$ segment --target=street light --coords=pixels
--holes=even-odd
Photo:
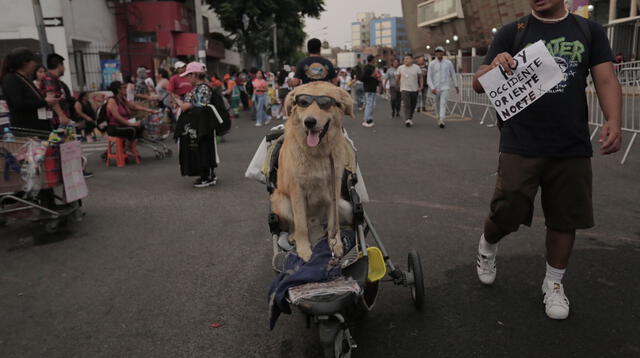
[[[457,42],[459,39],[460,38],[456,35],[453,35],[453,41]]]
[[[495,35],[497,32],[498,31],[497,28],[493,27],[495,28],[492,28],[491,33]]]
[[[430,45],[427,45],[426,48],[428,51],[430,49]]]
[[[590,5],[592,4],[588,5],[588,10],[589,12],[593,12],[594,10],[594,5]]]
[[[445,43],[448,44],[450,44],[450,40],[448,39],[446,39]]]

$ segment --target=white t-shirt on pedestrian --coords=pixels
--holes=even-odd
[[[414,64],[408,67],[402,64],[397,70],[397,72],[400,76],[400,90],[403,91],[415,92],[419,91],[419,85],[420,87],[419,79],[422,74],[422,72],[419,66]]]
[[[341,88],[346,91],[350,92],[351,90],[351,84],[352,80],[350,76],[348,75],[346,76],[339,76],[340,80],[340,88]]]

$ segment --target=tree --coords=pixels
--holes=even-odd
[[[278,39],[278,58],[290,61],[297,56],[298,48],[303,45],[305,37],[303,17],[308,16],[318,18],[324,9],[324,0],[206,0],[210,7],[217,13],[223,28],[231,34],[231,38],[242,51],[254,56],[270,51],[273,46],[272,36],[274,23],[276,24]]]

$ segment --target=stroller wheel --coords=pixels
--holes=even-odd
[[[425,295],[424,286],[424,282],[422,264],[418,253],[413,249],[408,255],[408,276],[413,276],[413,281],[414,282],[410,283],[411,289],[411,295],[414,305],[417,309],[421,309],[424,303]]]
[[[155,156],[157,160],[158,159],[159,160],[164,158],[164,154],[161,152],[156,152]]]
[[[165,151],[166,158],[167,157],[171,157],[173,153],[172,150],[167,148]]]
[[[46,222],[44,226],[45,232],[48,234],[53,234],[57,233],[60,227],[60,220],[56,219],[54,219]]]
[[[341,328],[340,323],[334,320],[329,320],[320,323],[318,327],[321,343],[323,347],[324,358],[350,358],[351,356],[352,349],[355,345],[353,341],[348,328]]]

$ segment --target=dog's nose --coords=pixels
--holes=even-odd
[[[315,128],[316,124],[317,124],[317,120],[313,117],[308,117],[304,120],[304,125],[309,129],[311,129]]]

